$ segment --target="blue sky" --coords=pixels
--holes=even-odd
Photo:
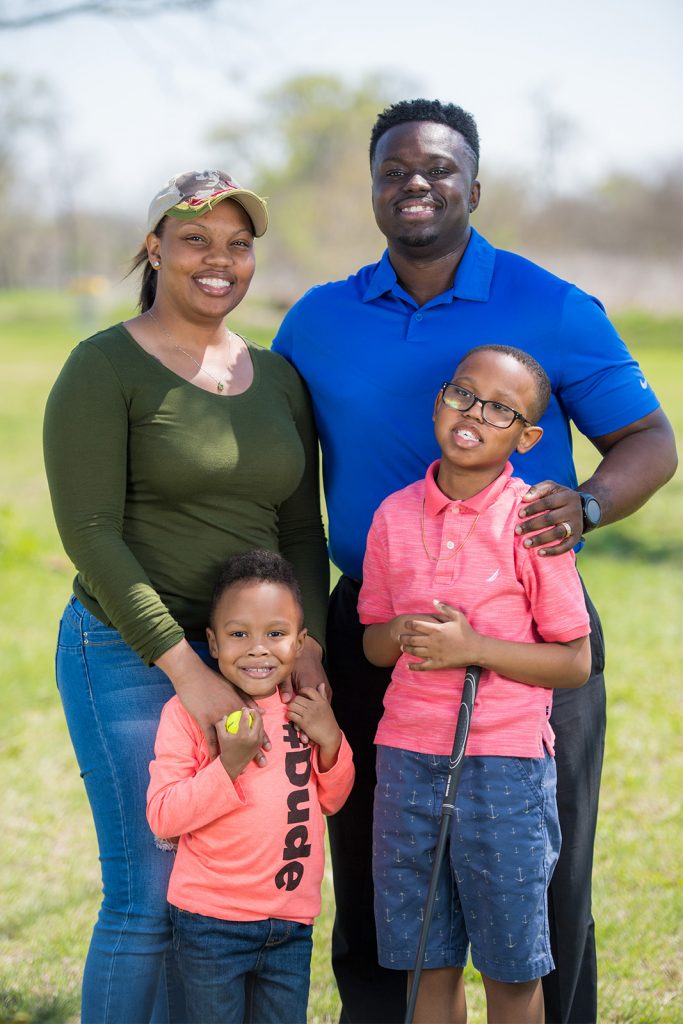
[[[406,2],[267,0],[221,0],[214,12],[123,21],[82,17],[5,35],[0,69],[46,78],[62,113],[61,159],[89,205],[143,210],[150,197],[172,172],[217,163],[217,150],[206,139],[216,121],[249,117],[263,91],[291,74],[332,71],[352,83],[375,71],[401,76],[409,94],[433,96],[459,103],[476,115],[482,136],[482,165],[531,172],[539,157],[540,110],[566,118],[572,130],[554,170],[562,188],[578,187],[612,168],[642,173],[683,155],[681,46],[683,6],[678,0],[575,0],[571,4],[542,0],[481,0],[479,4]],[[37,167],[53,157],[37,146],[26,155]]]

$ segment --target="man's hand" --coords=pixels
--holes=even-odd
[[[518,513],[523,521],[514,528],[517,535],[525,535],[524,546],[528,548],[537,548],[540,556],[555,556],[571,550],[580,540],[583,530],[583,513],[579,493],[549,480],[546,480],[529,488],[522,499],[526,504]]]
[[[409,669],[413,671],[427,671],[439,669],[459,668],[479,663],[479,643],[480,635],[472,628],[464,615],[452,606],[435,600],[436,619],[432,621],[424,618],[406,622],[406,632],[401,634],[400,638],[401,647],[404,653],[421,658],[420,662],[409,662]]]
[[[589,439],[602,457],[593,474],[579,485],[579,489],[596,497],[602,508],[601,526],[616,522],[630,515],[643,505],[652,494],[672,477],[677,465],[675,439],[670,423],[660,408],[616,431]],[[583,529],[583,516],[578,493],[547,479],[530,488],[523,500],[527,502],[520,524],[516,529],[521,534],[535,534],[524,540],[525,545],[539,549],[539,555],[560,555],[577,544]],[[571,527],[571,536],[567,532],[564,523]]]
[[[252,759],[261,767],[266,763],[265,756],[260,761],[257,756],[261,751],[265,737],[261,715],[258,711],[252,708],[244,708],[236,734],[226,731],[227,715],[214,725],[220,749],[220,759],[226,771],[233,781],[238,777]],[[253,716],[253,722],[249,716]]]

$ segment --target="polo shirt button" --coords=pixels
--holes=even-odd
[[[419,313],[417,313],[415,317],[415,318],[417,321],[421,321],[423,318],[423,314]]]
[[[454,546],[455,546],[453,541],[448,541],[446,545],[446,547],[450,550],[454,548]]]

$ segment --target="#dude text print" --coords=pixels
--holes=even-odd
[[[287,722],[283,726],[284,744],[290,748],[285,754],[284,769],[287,780],[292,788],[287,797],[287,823],[290,827],[286,834],[282,853],[283,865],[275,874],[276,888],[291,891],[298,887],[304,875],[304,861],[311,853],[307,823],[310,818],[310,795],[308,787],[311,779],[311,748],[303,744],[293,724]]]

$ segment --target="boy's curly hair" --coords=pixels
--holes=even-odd
[[[236,584],[246,582],[262,582],[279,584],[290,590],[301,611],[301,619],[303,623],[303,603],[300,589],[291,564],[278,553],[263,549],[254,549],[232,556],[222,565],[214,587],[209,618],[212,623],[216,607],[225,591]]]

